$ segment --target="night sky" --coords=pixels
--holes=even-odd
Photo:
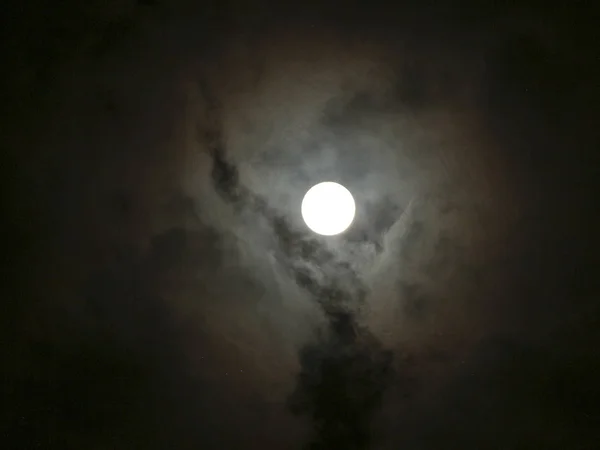
[[[590,450],[600,448],[600,295],[597,182],[600,178],[600,35],[591,2],[566,2],[560,7],[529,2],[506,6],[469,2],[197,1],[9,1],[3,6],[0,144],[2,148],[3,274],[0,319],[0,448],[5,449],[163,449]],[[301,221],[300,204],[305,191],[320,181],[338,181],[354,193],[358,216],[347,233],[332,237],[317,236]]]

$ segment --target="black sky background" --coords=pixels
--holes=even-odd
[[[590,4],[492,6],[469,3],[287,2],[181,2],[11,2],[4,8],[2,129],[5,261],[1,317],[2,341],[1,447],[15,449],[197,448],[592,449],[600,444],[600,330],[597,218],[599,59],[595,12]],[[299,218],[299,202],[307,188],[324,179],[341,181],[354,193],[359,211],[351,229],[341,237],[323,238],[310,234]]]

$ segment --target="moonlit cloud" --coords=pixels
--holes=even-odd
[[[569,13],[486,12],[462,8],[318,4],[276,5],[233,2],[227,6],[158,2],[110,7],[93,3],[45,16],[45,9],[15,9],[6,81],[11,92],[3,102],[12,122],[6,134],[9,160],[8,238],[19,250],[7,253],[9,285],[15,287],[2,324],[11,347],[4,353],[10,410],[1,417],[12,448],[248,448],[249,442],[265,448],[487,448],[492,443],[510,448],[574,448],[594,441],[595,362],[593,319],[589,250],[598,234],[587,212],[593,165],[583,149],[595,147],[588,105],[597,98],[587,35],[565,39]],[[326,179],[346,186],[356,202],[356,216],[347,232],[326,238],[308,230],[301,216],[301,202],[308,188]]]

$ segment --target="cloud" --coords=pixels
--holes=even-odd
[[[316,342],[310,342],[301,349],[299,355],[300,371],[297,377],[297,384],[290,398],[290,406],[293,412],[308,415],[314,427],[311,448],[368,448],[370,444],[370,422],[374,411],[379,405],[392,369],[392,353],[383,349],[371,333],[363,326],[359,325],[361,307],[365,300],[367,288],[361,281],[361,274],[356,272],[350,264],[316,238],[294,228],[287,218],[268,205],[268,200],[260,197],[241,184],[237,168],[228,160],[223,136],[218,129],[210,131],[208,146],[212,159],[211,177],[215,189],[223,199],[237,210],[247,209],[266,219],[276,237],[277,245],[275,251],[281,255],[278,261],[296,283],[308,293],[313,302],[319,305],[327,321],[326,328],[319,333]],[[380,233],[391,225],[388,218],[379,221]]]
[[[561,304],[578,304],[591,278],[581,265],[565,264],[561,257],[579,256],[594,241],[593,224],[588,223],[577,246],[567,231],[581,204],[586,177],[578,178],[578,188],[561,173],[580,173],[560,149],[582,147],[586,131],[573,98],[594,98],[588,86],[557,74],[565,61],[536,41],[526,41],[529,53],[518,55],[523,41],[503,38],[507,23],[488,19],[456,34],[434,13],[419,21],[414,13],[383,21],[361,17],[350,28],[342,26],[336,9],[329,19],[317,20],[308,15],[271,25],[262,18],[218,31],[208,15],[183,14],[146,27],[127,27],[127,47],[117,51],[108,44],[100,60],[74,63],[51,91],[61,101],[40,115],[47,133],[28,120],[30,134],[41,142],[24,178],[23,201],[14,202],[14,218],[30,225],[35,258],[22,257],[20,280],[34,269],[45,282],[29,284],[37,299],[14,307],[23,312],[23,329],[25,353],[46,340],[28,359],[57,386],[56,390],[40,378],[24,381],[13,393],[15,402],[24,401],[7,422],[19,429],[21,416],[32,415],[36,421],[23,426],[22,436],[73,435],[116,436],[123,416],[114,411],[114,400],[121,398],[127,411],[140,420],[116,439],[139,442],[147,448],[200,443],[220,448],[244,447],[256,435],[276,449],[305,439],[285,412],[294,411],[309,421],[314,447],[378,447],[377,436],[391,432],[390,447],[422,448],[424,442],[445,443],[477,435],[483,448],[500,429],[486,412],[486,397],[507,427],[516,424],[503,414],[515,406],[490,372],[506,371],[516,392],[527,398],[527,385],[542,377],[544,363],[557,370],[569,360],[551,361],[537,350],[520,352],[524,340],[563,318]],[[323,239],[306,232],[297,207],[306,188],[325,178],[340,181],[355,194],[359,210],[353,229],[339,238]],[[100,406],[99,416],[107,425],[89,424],[89,412],[60,402],[65,378],[83,374],[73,392]],[[560,114],[540,120],[545,90],[567,86],[581,86],[560,98]],[[472,347],[501,330],[515,345],[472,352]],[[579,122],[561,141],[553,125]],[[113,388],[97,386],[92,373],[100,373]],[[585,390],[567,389],[568,396],[582,402]],[[27,398],[29,390],[48,394],[38,402]],[[593,358],[581,357],[581,367],[593,368]],[[519,374],[518,366],[531,368],[532,379]],[[27,371],[16,363],[12,378]],[[468,423],[481,424],[482,433],[473,432]],[[52,422],[64,413],[75,420]],[[35,410],[56,404],[58,412]],[[568,332],[547,346],[568,340]],[[540,362],[538,367],[527,366],[527,358]],[[456,424],[447,417],[459,411]],[[563,379],[575,385],[581,377]]]

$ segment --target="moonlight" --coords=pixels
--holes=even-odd
[[[334,182],[323,182],[314,186],[308,190],[303,199],[301,207],[302,216],[307,226],[313,231],[318,234],[326,236],[331,236],[339,234],[345,231],[351,224],[354,218],[355,212],[355,203],[352,194],[343,186]]]

